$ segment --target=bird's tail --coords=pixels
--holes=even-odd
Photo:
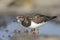
[[[52,16],[54,17],[49,17],[47,18],[48,22],[50,20],[52,20],[58,17],[56,16]]]

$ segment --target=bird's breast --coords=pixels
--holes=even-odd
[[[47,22],[43,22],[38,24],[32,21],[31,22],[31,26],[30,24],[29,28],[34,28],[39,27]]]

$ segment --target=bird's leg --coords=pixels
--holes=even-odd
[[[37,28],[36,33],[37,31],[37,35],[39,35],[39,28]]]
[[[32,29],[31,30],[31,31],[34,37],[38,37],[38,34],[37,36],[38,33],[37,34],[36,29],[34,28]]]
[[[32,29],[31,30],[32,34],[35,34],[35,28],[34,28]]]
[[[31,29],[32,34],[37,37],[38,37],[39,33],[39,28],[37,29],[33,28],[35,29]]]
[[[24,32],[27,34],[29,34],[27,33],[29,32],[27,28]]]

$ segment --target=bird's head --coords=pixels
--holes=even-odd
[[[23,21],[24,21],[24,16],[17,16],[16,18],[18,22]]]
[[[17,16],[16,18],[18,22],[22,22],[20,23],[25,27],[29,27],[31,24],[31,19],[30,21],[29,17],[21,16]]]

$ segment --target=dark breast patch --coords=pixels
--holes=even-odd
[[[31,25],[31,20],[29,18],[25,18],[21,23],[23,26],[28,27]]]

